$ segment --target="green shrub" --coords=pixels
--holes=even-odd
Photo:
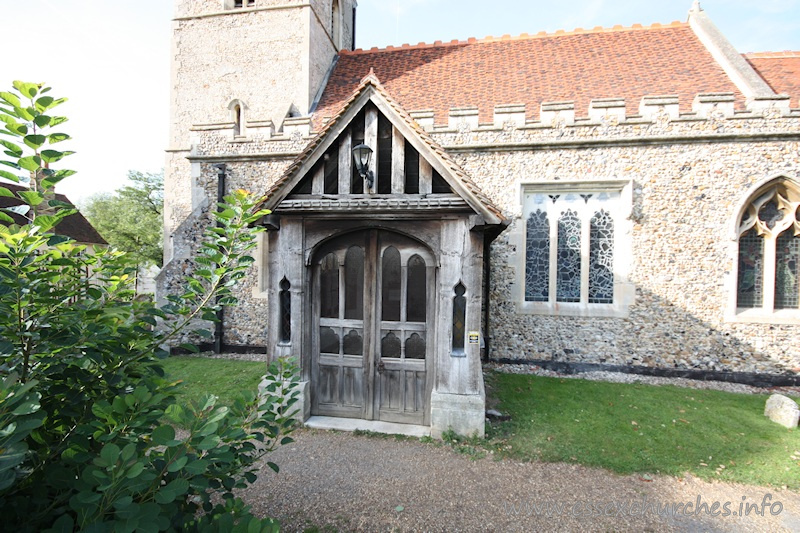
[[[0,507],[5,531],[269,531],[278,528],[273,520],[253,517],[232,491],[255,481],[258,460],[277,446],[290,440],[297,371],[291,364],[279,360],[268,369],[268,385],[261,392],[248,392],[229,406],[218,406],[211,394],[185,408],[174,402],[179,383],[167,381],[158,360],[168,355],[161,347],[196,327],[199,321],[214,320],[217,306],[235,304],[230,287],[241,280],[253,259],[246,254],[255,246],[257,230],[249,226],[266,213],[258,209],[260,200],[238,190],[219,205],[184,293],[172,295],[163,307],[135,299],[131,284],[135,270],[123,254],[112,250],[92,251],[50,231],[73,210],[54,200],[53,186],[72,172],[49,167],[70,153],[53,150],[50,146],[69,137],[51,129],[67,120],[48,113],[63,101],[45,95],[49,89],[37,84],[14,82],[15,92],[0,92],[0,131],[13,140],[0,139],[6,156],[0,176],[18,181],[18,172],[27,170],[32,190],[17,194],[23,206],[10,210],[28,220],[19,224],[0,211],[0,406]],[[165,419],[187,429],[180,436]],[[0,186],[0,196],[15,194]],[[191,333],[208,336],[200,327]]]

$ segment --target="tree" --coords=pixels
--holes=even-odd
[[[104,238],[114,247],[125,252],[139,265],[145,266],[152,265],[161,266],[163,251],[162,218],[163,196],[163,173],[144,173],[131,170],[128,174],[129,183],[112,194],[100,194],[91,197],[82,209],[83,213]]]
[[[218,407],[212,394],[185,408],[175,402],[180,383],[168,381],[157,359],[168,356],[161,347],[201,320],[214,321],[217,306],[236,304],[230,288],[241,280],[253,259],[246,254],[255,246],[258,230],[250,225],[264,214],[259,200],[240,190],[227,197],[215,214],[195,262],[196,268],[183,293],[170,296],[162,308],[135,298],[131,285],[132,265],[123,252],[105,249],[95,252],[49,231],[70,212],[68,206],[51,199],[54,183],[71,172],[48,168],[67,154],[48,147],[64,137],[47,129],[66,120],[47,114],[62,101],[43,96],[50,90],[42,85],[14,82],[15,92],[0,92],[0,119],[5,153],[3,177],[17,181],[19,171],[27,170],[34,190],[19,193],[28,223],[18,226],[3,212],[0,227],[0,505],[4,529],[16,531],[274,531],[275,521],[256,518],[232,491],[254,481],[256,462],[276,446],[290,441],[297,374],[293,365],[279,361],[270,366],[261,392],[247,392],[230,407]],[[173,424],[186,428],[186,436],[177,436]],[[207,330],[195,329],[196,335],[211,336]],[[0,185],[0,195],[14,194]]]

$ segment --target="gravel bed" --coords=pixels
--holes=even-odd
[[[268,458],[281,466],[278,475],[264,466],[257,482],[240,494],[257,515],[279,518],[283,531],[509,531],[800,531],[800,493],[725,483],[710,483],[688,476],[681,478],[651,475],[618,475],[604,470],[563,463],[525,463],[488,457],[476,460],[441,445],[391,437],[361,436],[338,432],[304,429],[295,434],[297,441],[273,452]],[[741,502],[758,505],[759,510],[768,493],[764,515],[735,516]],[[694,511],[698,497],[711,508],[718,501],[717,516]],[[564,504],[563,512],[544,512],[542,506],[552,502]],[[658,515],[668,505],[680,514],[687,508],[690,516]],[[720,516],[725,502],[729,502],[729,516]]]
[[[492,370],[505,373],[524,374],[572,379],[579,379],[620,383],[639,383],[653,385],[671,385],[695,389],[709,389],[736,393],[753,394],[779,393],[789,395],[800,396],[800,387],[777,387],[763,388],[737,383],[718,381],[705,381],[683,378],[674,378],[642,375],[618,372],[596,371],[571,374],[566,374],[544,369],[536,365],[488,363],[484,365],[484,370]]]

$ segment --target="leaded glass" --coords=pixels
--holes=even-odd
[[[426,266],[424,260],[418,255],[414,255],[409,259],[407,269],[406,320],[410,322],[425,322],[426,318],[426,300],[427,296],[426,277]]]
[[[399,251],[393,247],[389,247],[384,251],[382,263],[382,321],[400,321],[401,294],[401,259]]]
[[[454,288],[455,296],[453,299],[453,312],[452,335],[452,351],[464,353],[465,334],[466,328],[465,324],[466,306],[466,299],[464,295],[467,289],[460,283]]]
[[[549,298],[550,245],[549,230],[549,223],[546,212],[538,210],[528,216],[526,234],[526,262],[525,301],[534,301],[547,302]]]
[[[425,339],[417,333],[413,333],[406,341],[405,346],[405,359],[425,359],[426,353],[426,348]]]
[[[739,237],[738,277],[737,290],[737,308],[753,308],[762,306],[763,298],[763,274],[764,240],[754,228]]]
[[[349,248],[345,257],[345,275],[344,279],[345,283],[345,319],[363,319],[364,265],[364,251],[361,247],[353,246]]]
[[[800,236],[794,236],[794,229],[789,229],[778,236],[776,244],[776,271],[774,309],[797,309],[800,305],[800,291],[798,291],[798,279],[800,263]]]
[[[560,218],[558,222],[557,273],[557,302],[580,302],[581,254],[581,223],[575,211],[568,210]]]
[[[769,229],[773,229],[777,223],[785,217],[783,211],[778,208],[777,203],[773,200],[761,207],[758,214],[760,220],[766,224]]]
[[[338,261],[335,255],[332,253],[325,256],[321,262],[320,285],[320,307],[321,317],[326,318],[339,318],[339,270]]]
[[[605,209],[594,214],[590,222],[590,252],[589,275],[589,303],[603,303],[608,304],[613,303],[614,281],[613,269],[614,249],[614,223],[610,214]]]

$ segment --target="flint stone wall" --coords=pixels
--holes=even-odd
[[[730,278],[737,245],[731,238],[736,206],[754,185],[767,177],[781,175],[800,181],[800,110],[767,109],[709,114],[707,119],[693,113],[674,117],[660,115],[563,121],[553,116],[547,124],[530,120],[483,125],[463,119],[463,113],[446,125],[425,125],[430,135],[445,148],[512,221],[510,226],[492,245],[488,338],[491,358],[585,362],[703,370],[773,373],[797,372],[800,367],[800,325],[726,323],[725,310],[736,281]],[[631,229],[632,267],[629,281],[636,286],[636,296],[627,318],[596,318],[531,315],[519,312],[516,299],[523,273],[517,272],[517,254],[524,253],[521,214],[521,184],[579,181],[627,180],[632,183]],[[307,122],[285,132],[267,128],[249,131],[246,142],[233,142],[230,130],[197,131],[191,158],[203,168],[198,183],[212,206],[216,200],[216,174],[209,164],[214,161],[228,161],[229,189],[241,186],[257,193],[266,191],[310,138]],[[226,311],[226,343],[263,345],[266,340],[266,299],[256,266],[241,292],[241,307]],[[206,217],[202,210],[183,223],[179,237],[182,258],[190,256]]]

